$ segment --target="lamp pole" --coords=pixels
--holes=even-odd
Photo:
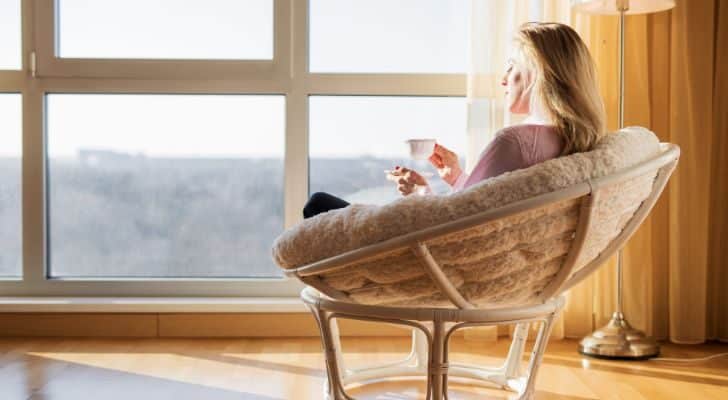
[[[582,339],[579,345],[579,352],[585,355],[601,358],[634,359],[644,359],[653,357],[659,354],[659,346],[653,338],[648,337],[642,332],[631,327],[623,313],[623,276],[622,272],[623,262],[623,251],[619,248],[617,262],[617,308],[607,325],[595,331],[590,335]],[[619,14],[619,81],[618,126],[621,130],[624,126],[624,94],[625,88],[624,79],[625,17],[630,8],[630,0],[615,0],[616,8]]]
[[[617,1],[617,5],[619,12],[619,38],[620,36],[619,45],[619,82],[618,127],[621,130],[624,126],[624,89],[625,91],[624,82],[624,63],[625,33],[625,14],[628,10],[629,5],[628,1]],[[621,257],[621,251],[620,253],[620,259]]]

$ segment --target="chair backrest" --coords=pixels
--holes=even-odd
[[[593,272],[625,245],[653,208],[677,164],[680,151],[678,146],[671,144],[661,144],[661,152],[656,157],[622,171],[588,182],[590,194],[580,198],[578,223],[573,242],[564,265],[553,281],[545,288],[540,297],[544,300],[561,293],[580,282]]]
[[[365,304],[427,306],[454,306],[464,308],[521,305],[542,302],[569,289],[589,275],[624,245],[650,212],[678,161],[680,148],[671,144],[661,144],[659,153],[645,161],[605,176],[456,220],[403,235],[288,271],[288,275],[295,276],[330,297]],[[367,279],[369,283],[362,286],[362,279]]]

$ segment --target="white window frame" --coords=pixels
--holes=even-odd
[[[289,24],[278,24],[274,22],[287,20],[289,10],[283,2],[274,1],[273,60],[171,60],[69,58],[56,57],[57,41],[55,28],[57,20],[56,0],[36,0],[35,21],[37,21],[35,32],[36,43],[37,73],[45,77],[135,78],[140,79],[216,79],[230,79],[255,77],[259,79],[274,79],[279,75],[284,74],[290,52],[288,36],[290,37]]]
[[[0,92],[22,93],[23,99],[22,218],[23,266],[21,279],[0,279],[0,296],[82,296],[127,297],[161,296],[218,297],[294,297],[302,287],[298,281],[282,278],[163,278],[48,278],[47,249],[46,159],[44,123],[45,95],[55,93],[221,94],[269,94],[284,95],[286,100],[284,183],[284,225],[289,227],[301,221],[301,209],[308,196],[309,178],[308,158],[309,96],[319,95],[424,96],[466,96],[466,74],[360,74],[308,73],[308,0],[274,0],[274,59],[270,61],[213,61],[61,59],[54,55],[54,0],[22,0],[22,71],[0,71]]]

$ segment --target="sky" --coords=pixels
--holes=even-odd
[[[21,98],[20,94],[10,93],[0,93],[0,157],[5,157],[9,156],[16,157],[20,155],[22,150],[22,143],[21,139],[22,131],[22,116],[21,112],[22,108]]]
[[[21,49],[20,6],[20,0],[0,0],[0,69],[19,69],[21,65],[20,59]]]
[[[47,97],[48,152],[50,157],[74,157],[80,149],[92,148],[165,157],[283,157],[285,122],[285,96],[219,95],[146,95],[52,94]],[[271,59],[273,38],[272,0],[59,0],[59,53],[60,57],[131,58]],[[467,57],[467,0],[311,0],[310,28],[311,72],[465,72]],[[466,103],[464,98],[433,98],[323,96],[310,98],[310,156],[315,157],[406,157],[405,139],[421,137],[433,138],[462,153],[465,146]],[[0,0],[0,69],[16,69],[20,66],[19,0]],[[20,95],[0,95],[0,155],[18,155],[20,150]]]

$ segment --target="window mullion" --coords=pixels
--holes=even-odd
[[[22,189],[22,225],[23,259],[23,278],[25,283],[32,284],[43,281],[46,275],[45,270],[46,249],[45,244],[45,182],[44,178],[45,166],[43,122],[43,93],[32,81],[23,91],[22,112],[23,116]]]
[[[22,233],[23,284],[30,286],[37,284],[45,279],[45,184],[44,180],[45,170],[44,138],[43,125],[44,119],[43,94],[38,81],[27,72],[30,66],[30,55],[36,48],[36,2],[29,0],[23,0],[21,4],[22,10],[22,61],[23,69],[20,73],[23,79],[22,102],[22,130],[23,134],[22,157],[21,195],[22,203]]]
[[[287,97],[286,115],[285,190],[285,227],[289,227],[302,220],[301,209],[308,195],[309,166],[308,159],[308,139],[309,117],[308,94],[305,90],[308,73],[308,1],[293,1],[291,5],[290,43],[293,47],[291,52],[290,67],[291,85]]]

